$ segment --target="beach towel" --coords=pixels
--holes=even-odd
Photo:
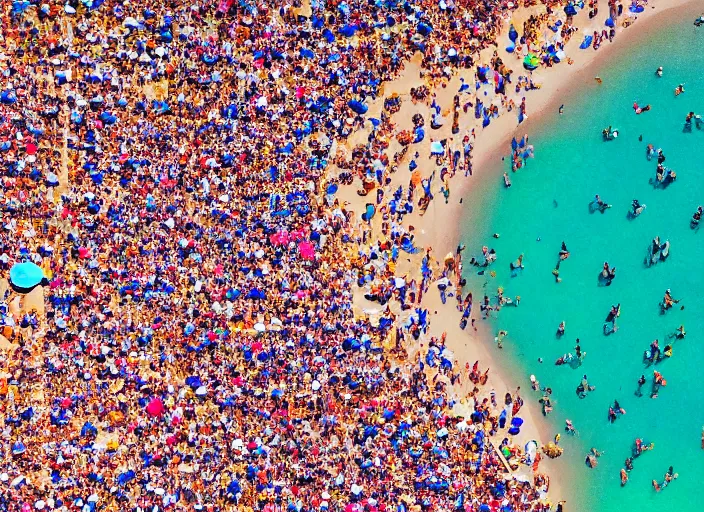
[[[591,35],[587,35],[582,43],[581,42],[580,49],[585,49],[590,47],[592,43],[593,39],[593,36]]]

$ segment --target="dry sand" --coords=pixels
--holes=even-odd
[[[617,35],[612,43],[604,42],[598,51],[578,49],[585,35],[603,30],[604,11],[591,21],[585,8],[575,18],[574,25],[580,28],[565,47],[565,53],[574,63],[563,62],[551,68],[541,67],[532,74],[533,80],[541,89],[515,95],[515,79],[526,74],[522,66],[522,55],[508,54],[503,48],[508,41],[508,22],[497,51],[504,63],[514,71],[512,78],[514,84],[507,84],[508,95],[519,105],[522,96],[526,96],[528,119],[517,126],[517,111],[503,114],[484,130],[474,117],[473,109],[460,114],[460,132],[454,136],[456,144],[475,126],[477,137],[473,152],[473,177],[467,181],[459,171],[451,183],[451,203],[445,204],[439,190],[442,184],[437,176],[433,183],[434,199],[422,217],[417,210],[405,218],[404,225],[415,227],[416,247],[432,247],[434,256],[440,261],[446,253],[455,251],[461,235],[460,223],[473,222],[464,213],[459,197],[469,198],[471,185],[480,177],[487,177],[487,170],[495,166],[509,151],[511,137],[529,134],[543,121],[546,113],[556,111],[560,101],[585,88],[599,86],[594,79],[609,60],[632,45],[641,42],[660,27],[681,19],[683,13],[696,15],[700,4],[697,0],[652,0],[643,13],[633,17],[635,22],[628,28],[617,27]],[[482,325],[477,333],[459,329],[460,314],[455,307],[456,300],[449,297],[447,305],[442,305],[436,286],[431,286],[429,293],[424,296],[421,306],[431,311],[430,336],[440,337],[443,332],[447,333],[448,346],[454,353],[460,367],[479,359],[481,369],[491,368],[489,380],[483,391],[495,390],[499,399],[507,392],[514,392],[519,384],[526,403],[519,414],[525,421],[517,442],[521,447],[530,439],[536,439],[541,445],[553,439],[554,428],[542,415],[528,383],[519,381],[502,368],[500,353],[493,344],[486,343],[495,336]],[[417,54],[407,65],[400,77],[384,85],[384,97],[396,93],[404,99],[401,110],[392,117],[398,131],[412,128],[412,118],[415,113],[422,113],[428,127],[431,117],[429,105],[410,102],[409,89],[426,83],[419,75],[421,57]],[[400,185],[406,187],[410,176],[407,165],[416,150],[420,155],[416,160],[424,178],[437,168],[429,159],[431,140],[451,139],[451,115],[446,115],[446,124],[438,130],[426,130],[425,141],[411,146],[387,190],[393,191]],[[570,498],[566,484],[573,479],[566,457],[553,460],[543,458],[548,474],[552,477],[549,495],[552,501]],[[473,70],[462,70],[443,88],[435,89],[436,99],[444,114],[449,111],[463,78],[474,87]],[[420,278],[420,255],[411,256],[401,253],[395,275]],[[369,198],[356,195],[360,184],[357,180],[355,186],[340,188],[340,201],[348,201],[354,211],[362,211]],[[545,12],[544,5],[516,11],[511,20],[520,32],[524,21],[532,12]],[[368,127],[351,135],[346,145],[347,150],[367,141]],[[360,290],[355,290],[355,304],[358,310],[375,311],[379,307],[360,297]],[[383,104],[383,97],[369,105],[368,117],[379,117]],[[467,381],[461,387],[452,391],[458,398],[468,395]],[[489,63],[494,47],[482,52],[480,63]],[[394,139],[387,150],[390,157],[402,147]],[[459,102],[474,101],[474,94],[464,94]],[[573,503],[569,509],[578,510],[578,505]],[[373,229],[377,235],[378,217]],[[553,33],[546,29],[545,35],[552,37]]]

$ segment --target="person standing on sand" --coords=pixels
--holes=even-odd
[[[519,108],[518,121],[520,125],[527,117],[526,108],[526,98],[522,96],[522,100],[520,105]]]
[[[443,186],[441,187],[441,191],[445,199],[445,204],[448,204],[449,200],[450,192],[449,184],[449,180],[446,176]]]

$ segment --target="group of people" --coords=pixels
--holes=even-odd
[[[294,2],[278,6],[256,1],[180,2],[49,0],[8,2],[2,6],[0,148],[3,155],[1,257],[2,271],[27,260],[41,266],[47,279],[43,312],[26,307],[26,298],[2,287],[2,332],[10,347],[0,356],[0,405],[5,448],[0,478],[0,508],[9,512],[35,510],[130,511],[194,510],[293,511],[471,510],[498,498],[520,509],[546,510],[544,478],[525,483],[511,477],[487,438],[499,435],[512,463],[524,456],[506,431],[523,403],[517,391],[497,405],[480,394],[489,372],[471,372],[470,414],[463,419],[450,412],[459,401],[452,390],[462,375],[443,338],[430,338],[419,353],[418,339],[428,337],[429,313],[420,302],[432,281],[461,273],[461,267],[443,268],[425,251],[422,275],[399,278],[393,273],[401,254],[417,255],[413,229],[402,225],[403,216],[432,199],[432,179],[411,171],[408,189],[385,192],[396,164],[385,152],[396,132],[390,118],[399,101],[389,103],[380,119],[366,119],[366,110],[415,52],[420,52],[428,91],[447,82],[456,69],[472,69],[480,51],[494,43],[514,3],[448,2]],[[447,201],[450,177],[458,167],[470,176],[473,130],[458,144],[446,143],[437,158]],[[337,189],[359,178],[377,195],[363,213],[337,198]],[[354,287],[382,309],[377,317],[354,310]],[[345,152],[347,138],[372,123],[367,143]],[[510,81],[510,72],[498,58],[485,81]],[[457,286],[457,300],[471,316],[471,303]],[[432,95],[417,93],[413,101],[428,101]]]

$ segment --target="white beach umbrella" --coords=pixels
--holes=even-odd
[[[123,22],[123,26],[127,28],[139,28],[139,22],[133,17],[129,16],[128,15]]]

